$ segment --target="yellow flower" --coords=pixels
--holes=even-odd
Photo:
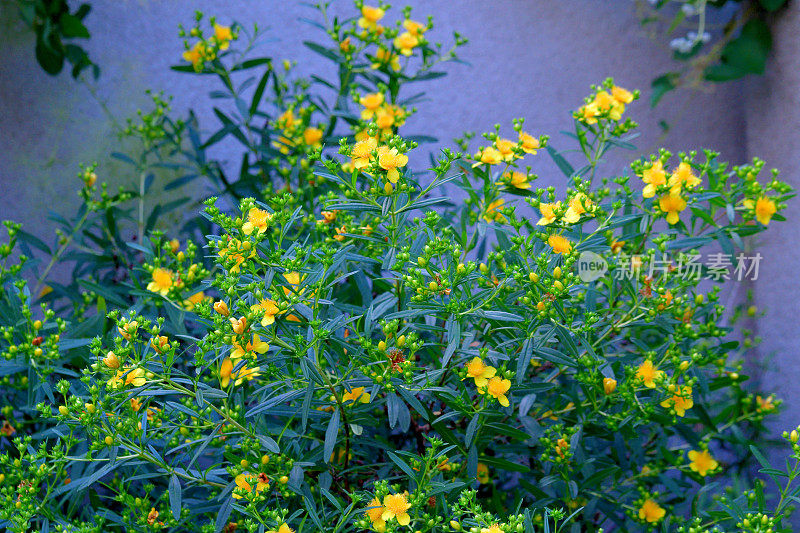
[[[664,517],[666,512],[658,503],[653,500],[648,498],[642,505],[638,513],[640,520],[644,520],[650,523],[654,523],[659,521]]]
[[[365,29],[371,29],[376,28],[378,22],[383,18],[385,12],[382,8],[364,5],[361,9],[361,16],[358,21],[358,26]]]
[[[184,307],[188,310],[193,310],[195,306],[204,300],[205,296],[204,291],[199,292],[192,295],[183,301]]]
[[[378,109],[375,116],[375,123],[385,134],[391,133],[391,128],[396,125],[401,125],[396,123],[396,119],[398,116],[398,112],[394,108],[388,107],[383,107]]]
[[[407,502],[406,494],[389,494],[384,497],[383,505],[384,507],[381,517],[385,522],[395,517],[400,525],[405,526],[410,523],[410,516],[407,511],[411,506],[411,504]]]
[[[152,281],[147,286],[147,290],[153,292],[161,294],[162,296],[166,296],[173,284],[173,273],[169,270],[162,268],[155,268],[152,273]]]
[[[569,254],[572,250],[572,245],[570,241],[564,237],[560,235],[551,235],[548,239],[548,243],[552,248],[555,253],[560,254]]]
[[[641,379],[646,388],[655,388],[655,382],[663,378],[664,372],[657,369],[650,359],[643,362],[637,370],[636,377]]]
[[[233,362],[231,358],[226,357],[222,362],[220,367],[219,374],[220,383],[223,388],[226,388],[230,382],[232,376],[233,370]]]
[[[309,127],[304,130],[303,135],[304,141],[306,145],[311,146],[319,146],[323,137],[323,133],[322,129],[314,127]]]
[[[344,241],[346,237],[345,235],[347,232],[346,226],[342,226],[335,229],[337,233],[337,234],[333,236],[333,240],[334,239],[339,242],[343,242]]]
[[[335,211],[322,211],[321,214],[323,218],[323,222],[327,224],[329,224],[335,221],[337,216],[337,211],[333,210]]]
[[[758,405],[757,411],[762,412],[769,412],[773,411],[777,408],[774,403],[774,395],[771,395],[766,398],[763,398],[759,395],[756,396],[756,401]]]
[[[229,309],[227,305],[224,301],[221,300],[214,303],[213,306],[214,311],[224,316],[228,316],[229,314]]]
[[[525,132],[520,131],[519,136],[519,140],[522,144],[521,143],[521,147],[523,151],[529,154],[535,155],[537,151],[540,147],[540,143],[539,139]]]
[[[503,533],[503,531],[500,525],[496,523],[494,523],[488,528],[481,528],[481,533]]]
[[[494,165],[500,163],[503,159],[502,153],[495,148],[491,147],[485,147],[479,150],[479,152],[474,156],[477,161],[473,166],[474,167],[484,164]]]
[[[655,195],[657,187],[662,186],[666,184],[666,175],[664,171],[662,162],[659,160],[654,162],[650,168],[645,169],[642,173],[642,180],[646,185],[643,191],[643,198],[650,198]]]
[[[378,69],[383,65],[388,65],[396,72],[400,70],[401,66],[400,67],[399,56],[395,53],[391,52],[389,49],[381,47],[376,52],[375,59],[377,61],[370,66],[374,69]]]
[[[359,99],[359,103],[365,108],[361,113],[362,119],[369,120],[374,116],[384,103],[384,93],[371,93],[365,95]]]
[[[399,172],[397,169],[405,166],[408,162],[408,155],[398,153],[397,148],[390,148],[386,146],[382,146],[378,148],[378,161],[379,165],[382,169],[387,170],[387,178],[392,184],[396,184],[399,178]]]
[[[774,201],[764,196],[762,196],[756,201],[754,210],[756,218],[762,225],[768,225],[772,217],[777,211],[776,205]],[[749,202],[752,206],[752,201]]]
[[[477,466],[477,479],[480,484],[488,484],[490,481],[489,469],[487,465],[483,463],[479,462]]]
[[[678,388],[677,392],[671,397],[661,402],[661,406],[665,408],[673,408],[676,414],[681,417],[685,416],[686,410],[693,407],[692,390],[691,386],[683,386]]]
[[[406,19],[403,23],[403,27],[410,33],[415,36],[420,36],[427,30],[427,26],[419,22],[414,21],[410,19]]]
[[[345,392],[342,397],[342,402],[344,403],[350,401],[354,403],[369,403],[370,399],[370,395],[365,393],[365,387],[356,387],[349,391]]]
[[[158,353],[162,353],[169,348],[169,341],[168,337],[161,335],[157,335],[152,338],[150,344],[153,349]]]
[[[229,42],[233,39],[233,35],[231,27],[214,24],[214,36],[216,40],[219,44],[220,49],[225,50],[229,47]]]
[[[402,55],[408,56],[412,55],[414,48],[419,45],[419,38],[410,32],[404,32],[396,37],[393,42],[394,46],[399,50]]]
[[[698,451],[694,450],[688,451],[688,457],[691,462],[689,466],[692,471],[697,472],[700,476],[705,477],[710,472],[716,470],[719,464],[711,455],[707,450]]]
[[[182,55],[183,59],[191,63],[195,69],[198,69],[202,64],[207,55],[206,44],[200,41],[195,43],[192,48],[185,51]]]
[[[218,254],[226,263],[231,262],[233,263],[229,269],[230,273],[237,273],[241,271],[241,267],[245,260],[255,257],[255,251],[251,247],[251,243],[247,241],[243,243],[236,239],[231,239],[225,248],[219,250]],[[246,258],[244,252],[250,250]]]
[[[578,120],[590,125],[597,123],[597,119],[596,118],[600,113],[596,104],[595,103],[591,103],[584,106],[579,109],[577,115]]]
[[[633,100],[633,94],[629,91],[625,89],[618,86],[613,86],[611,90],[611,94],[613,98],[622,104],[630,104]]]
[[[107,355],[103,360],[103,363],[109,368],[114,369],[118,369],[120,365],[120,362],[118,357],[113,351],[109,351]]]
[[[666,219],[669,224],[676,224],[679,220],[679,213],[686,209],[687,205],[686,201],[679,196],[675,196],[670,193],[659,198],[659,206],[662,212],[666,213]]]
[[[686,162],[681,162],[672,174],[669,179],[668,185],[671,187],[671,193],[676,196],[680,194],[682,187],[686,187],[688,189],[692,189],[701,183],[701,180],[693,174],[691,166]]]
[[[283,112],[276,120],[276,125],[278,128],[287,129],[297,125],[303,121],[299,117],[295,117],[294,114],[293,109],[290,108]]]
[[[283,523],[279,526],[278,530],[271,530],[266,533],[294,533],[294,530],[287,525],[289,524]]]
[[[250,368],[243,366],[236,374],[236,385],[241,385],[245,380],[252,381],[261,375],[261,367],[257,366]]]
[[[495,141],[495,146],[502,156],[503,161],[510,162],[517,158],[514,150],[518,144],[508,139],[500,138]]]
[[[251,306],[251,310],[258,312],[263,312],[264,316],[262,317],[261,324],[263,327],[267,327],[275,322],[275,317],[280,311],[275,301],[266,299],[262,299],[258,304]]]
[[[234,342],[234,348],[231,354],[231,358],[236,359],[243,357],[250,352],[255,352],[259,354],[263,354],[267,352],[269,348],[269,344],[261,340],[258,334],[253,334],[252,340],[248,342],[244,348]]]
[[[476,386],[480,388],[486,386],[488,382],[488,379],[494,377],[496,373],[496,369],[493,367],[485,364],[480,357],[476,356],[466,364],[467,377],[473,378]]]
[[[593,210],[593,202],[583,193],[578,193],[574,198],[570,200],[568,208],[564,216],[564,221],[570,224],[574,224],[578,222],[583,214],[587,213],[591,214]]]
[[[605,91],[599,91],[596,95],[593,103],[596,105],[598,110],[602,113],[607,113],[609,118],[616,121],[620,120],[625,108],[624,104],[613,97],[612,95]]]
[[[497,199],[491,202],[487,207],[483,217],[487,222],[496,221],[501,222],[505,222],[505,217],[497,210],[504,205],[504,201],[501,197],[501,199]]]
[[[242,366],[238,371],[234,371],[234,362],[231,358],[226,357],[221,364],[219,373],[221,386],[225,388],[229,385],[231,380],[235,380],[235,385],[240,385],[245,381],[243,380],[251,381],[260,376],[260,367],[249,368],[246,366]]]
[[[262,473],[257,476],[246,472],[240,474],[235,477],[235,483],[239,489],[242,489],[248,493],[251,493],[254,489],[253,485],[250,483],[255,483],[255,488],[256,494],[268,489],[269,487],[269,481],[265,474]],[[241,499],[244,497],[234,491],[233,496],[236,499]]]
[[[613,254],[618,254],[622,249],[626,242],[627,241],[621,241],[615,240],[611,243],[610,248]]]
[[[341,51],[345,53],[348,53],[351,49],[351,39],[349,36],[340,42],[339,46]]]
[[[360,170],[370,165],[372,158],[372,152],[376,150],[377,146],[377,141],[373,138],[369,137],[369,138],[357,142],[354,146],[351,153],[353,168]]]
[[[251,208],[248,212],[247,217],[247,221],[243,224],[242,229],[245,234],[249,235],[255,231],[259,234],[261,234],[265,232],[273,215],[267,211],[257,208]]]
[[[232,329],[235,333],[240,335],[244,333],[244,332],[247,327],[247,318],[243,316],[238,319],[231,317],[229,319]]]
[[[493,376],[488,382],[486,386],[486,392],[491,396],[498,400],[501,405],[505,407],[509,407],[509,401],[506,394],[510,388],[511,384],[510,380],[501,378],[497,376]]]
[[[537,225],[548,225],[556,221],[556,216],[555,211],[559,210],[561,206],[561,202],[556,202],[555,204],[549,203],[540,203],[539,207],[542,217],[537,223]]]
[[[615,379],[607,377],[603,379],[603,386],[605,394],[608,395],[612,394],[615,390],[617,385],[617,381]]]
[[[372,523],[374,529],[380,533],[384,532],[386,527],[386,523],[382,516],[384,509],[380,501],[376,496],[370,502],[365,513]]]
[[[141,368],[136,368],[124,367],[117,370],[114,376],[108,380],[108,384],[115,388],[131,385],[135,387],[139,387],[146,384],[145,371]]]
[[[530,189],[531,185],[528,179],[528,175],[525,173],[517,171],[507,171],[503,176],[505,183],[514,188],[519,189]]]

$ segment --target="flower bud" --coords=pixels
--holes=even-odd
[[[229,314],[229,310],[227,304],[223,301],[222,300],[215,302],[213,305],[213,309],[218,313],[224,316],[228,316]]]
[[[605,394],[608,395],[612,394],[615,390],[618,382],[614,379],[609,377],[603,379],[603,386]]]
[[[230,318],[233,331],[237,334],[243,334],[245,329],[247,325],[247,321],[245,317],[238,318],[240,319]]]
[[[111,369],[115,369],[119,368],[120,364],[119,359],[113,351],[109,351],[107,355],[103,360],[103,362],[107,367]]]

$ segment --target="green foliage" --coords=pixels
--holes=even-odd
[[[83,22],[92,7],[87,3],[81,3],[75,11],[71,10],[66,0],[16,0],[21,18],[36,33],[36,59],[44,71],[51,75],[58,75],[63,68],[65,60],[72,65],[71,76],[77,79],[83,70],[91,68],[95,78],[99,76],[99,67],[93,63],[84,49],[76,43],[76,39],[90,39],[90,34]]]
[[[153,94],[153,109],[129,121],[124,134],[137,151],[114,155],[129,166],[130,186],[110,195],[93,164],[79,172],[82,207],[73,218],[54,217],[60,229],[52,246],[7,222],[8,241],[0,247],[0,413],[0,525],[11,531],[339,532],[466,531],[485,533],[572,531],[786,531],[799,467],[774,470],[753,446],[781,400],[749,388],[743,360],[753,343],[749,332],[726,319],[719,266],[700,265],[697,278],[682,270],[699,251],[716,248],[732,257],[780,215],[794,192],[774,174],[762,180],[764,161],[731,167],[711,151],[674,154],[662,150],[608,176],[599,165],[611,149],[631,149],[636,123],[622,116],[639,95],[604,81],[573,113],[572,152],[555,150],[547,136],[529,134],[523,119],[487,132],[475,153],[471,133],[426,161],[417,140],[399,134],[419,98],[417,82],[441,78],[440,62],[453,60],[464,39],[455,33],[451,49],[426,40],[434,21],[414,22],[408,9],[395,13],[357,3],[361,15],[340,20],[318,6],[324,40],[305,44],[336,66],[334,79],[294,77],[291,65],[254,55],[260,32],[197,15],[193,29],[181,29],[187,63],[174,69],[215,82],[217,129],[206,135],[193,114],[174,120],[166,97]],[[523,163],[546,154],[563,175],[564,190],[534,187],[537,176]],[[752,455],[778,488],[771,494],[760,479],[749,489],[719,489],[730,476],[746,477]],[[150,202],[155,185],[183,195],[169,205]],[[201,213],[188,185],[213,191]],[[74,264],[71,283],[54,283],[53,270]],[[587,259],[605,266],[605,276],[586,278]],[[796,431],[785,434],[796,462],[800,455]],[[213,158],[223,143],[235,166]],[[736,309],[734,318],[758,313]]]
[[[767,23],[767,18],[785,6],[788,0],[760,0],[756,2],[744,2],[736,0],[636,0],[642,24],[649,29],[655,38],[669,37],[674,59],[685,64],[680,70],[664,74],[653,80],[651,104],[654,108],[666,93],[680,87],[694,88],[705,82],[722,82],[738,79],[751,74],[763,75],[772,45],[772,35]],[[672,38],[678,31],[684,32],[679,36]]]

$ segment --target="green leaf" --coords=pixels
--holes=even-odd
[[[170,478],[168,490],[169,494],[169,501],[172,514],[176,520],[180,520],[182,501],[182,491],[180,482],[178,478],[175,474],[172,474]]]
[[[80,18],[64,12],[59,19],[59,25],[64,36],[68,38],[90,38],[90,33],[83,24]]]
[[[768,56],[772,46],[772,36],[769,28],[763,20],[757,19],[752,19],[745,24],[740,35],[725,46],[720,63],[716,65],[711,65],[705,72],[706,79],[713,81],[724,81],[739,78],[749,74],[763,74]]]
[[[667,92],[675,89],[675,81],[679,78],[679,74],[675,72],[670,72],[654,79],[651,83],[651,87],[652,91],[650,101],[651,107],[655,107]]]
[[[65,57],[61,46],[57,36],[54,38],[59,45],[57,49],[45,42],[43,37],[39,35],[36,42],[35,53],[37,61],[42,68],[46,72],[51,75],[56,75],[62,70]]]
[[[332,415],[325,434],[323,453],[323,459],[325,463],[329,462],[335,446],[339,428],[340,410],[335,408]]]
[[[413,480],[416,480],[417,473],[400,457],[396,454],[392,452],[387,452],[390,459]]]
[[[764,9],[768,11],[772,12],[777,10],[786,4],[787,0],[759,0],[759,2]]]

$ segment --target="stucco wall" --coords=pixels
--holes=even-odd
[[[762,379],[764,386],[774,389],[784,401],[784,410],[774,424],[775,431],[790,430],[800,424],[800,401],[798,397],[800,373],[800,284],[797,277],[800,272],[800,250],[797,245],[800,234],[797,212],[797,201],[793,200],[786,212],[787,222],[776,225],[760,239],[759,249],[764,256],[760,278],[753,286],[757,303],[768,312],[766,318],[757,322],[756,331],[764,339],[758,354],[760,360],[766,362],[767,367]],[[747,153],[765,158],[769,166],[781,169],[781,178],[797,189],[800,185],[800,136],[797,131],[800,124],[800,71],[797,66],[800,55],[800,4],[791,1],[788,8],[773,20],[774,47],[768,70],[764,77],[749,80],[742,107],[746,111],[747,133]]]
[[[552,144],[561,149],[569,144],[557,131],[570,128],[569,111],[579,105],[589,86],[612,74],[625,87],[644,89],[645,97],[631,108],[631,115],[641,122],[643,135],[636,143],[646,151],[660,145],[675,149],[708,147],[720,150],[731,160],[740,161],[744,155],[742,114],[730,112],[730,104],[737,100],[738,89],[734,84],[716,88],[709,94],[671,95],[655,110],[650,110],[647,101],[650,79],[670,66],[666,51],[646,38],[634,17],[630,0],[599,2],[595,0],[478,1],[412,0],[415,16],[435,15],[436,25],[432,37],[448,41],[451,30],[457,29],[471,40],[461,54],[471,65],[448,64],[449,77],[418,85],[428,92],[429,100],[419,105],[419,114],[409,121],[406,132],[432,134],[446,143],[466,130],[485,131],[498,122],[509,128],[512,117],[525,116],[529,130],[553,135]],[[76,83],[66,74],[51,79],[34,63],[32,37],[22,29],[5,0],[0,24],[4,37],[0,42],[0,112],[4,125],[0,130],[0,194],[15,201],[0,203],[1,215],[25,222],[35,234],[47,233],[47,227],[38,223],[46,209],[67,210],[75,201],[77,163],[100,161],[102,175],[120,183],[133,183],[125,168],[108,161],[109,149],[117,143],[111,121],[98,103],[98,99],[120,120],[145,104],[144,89],[164,90],[175,97],[175,110],[198,109],[202,125],[211,131],[218,126],[200,78],[171,72],[168,67],[180,61],[182,45],[176,34],[178,23],[190,24],[195,9],[247,24],[256,21],[278,41],[264,43],[264,54],[296,59],[302,72],[317,72],[327,66],[300,44],[318,31],[297,19],[315,14],[299,2],[279,1],[96,0],[86,23],[92,34],[89,52],[103,70],[94,98],[85,86]],[[544,155],[537,167],[546,182],[559,182],[558,173]],[[673,127],[660,143],[660,119],[666,119]],[[340,10],[352,4],[340,0],[333,5]],[[623,153],[620,162],[635,154]]]

